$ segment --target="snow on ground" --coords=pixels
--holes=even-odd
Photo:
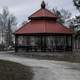
[[[47,60],[42,60],[32,59],[21,57],[8,54],[0,54],[0,59],[12,61],[20,63],[24,65],[31,66],[33,70],[35,75],[34,76],[33,80],[80,80],[80,63],[72,63],[61,61]]]

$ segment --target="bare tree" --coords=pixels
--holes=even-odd
[[[2,46],[4,43],[3,44],[4,40],[6,44],[6,47],[10,46],[12,43],[12,31],[11,27],[14,25],[16,25],[16,17],[9,13],[9,11],[7,7],[3,8],[2,13],[0,13],[0,24],[2,35]]]
[[[53,9],[53,11],[56,15],[57,13],[58,18],[59,16],[58,22],[62,24],[63,24],[67,21],[66,20],[70,18],[72,14],[67,10],[63,9],[59,10],[57,9]]]

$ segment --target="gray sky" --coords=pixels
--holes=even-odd
[[[40,3],[41,5],[42,0],[0,0],[0,12],[1,10],[4,6],[8,6],[10,12],[16,16],[18,20],[18,23],[20,23],[24,21],[25,20],[27,20],[27,17],[40,8]],[[73,16],[74,16],[78,14],[79,16],[79,13],[76,9],[74,5],[73,7],[73,3],[72,0],[45,0],[46,4],[48,4],[48,7],[51,8],[55,8],[56,7],[58,9],[62,9],[63,8],[70,11],[70,13],[71,11]]]

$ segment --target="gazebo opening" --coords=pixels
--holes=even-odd
[[[24,25],[19,29],[15,32],[15,51],[21,50],[28,51],[42,51],[40,52],[44,51],[46,52],[48,51],[52,52],[57,51],[72,51],[72,39],[73,31],[70,29],[57,22],[58,16],[54,13],[50,12],[47,8],[46,10],[46,5],[44,1],[43,1],[41,5],[41,8],[30,16],[29,17],[30,22],[29,22]]]

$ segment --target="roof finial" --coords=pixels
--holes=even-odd
[[[43,0],[41,4],[41,8],[45,9],[46,4],[45,4],[44,0]]]

